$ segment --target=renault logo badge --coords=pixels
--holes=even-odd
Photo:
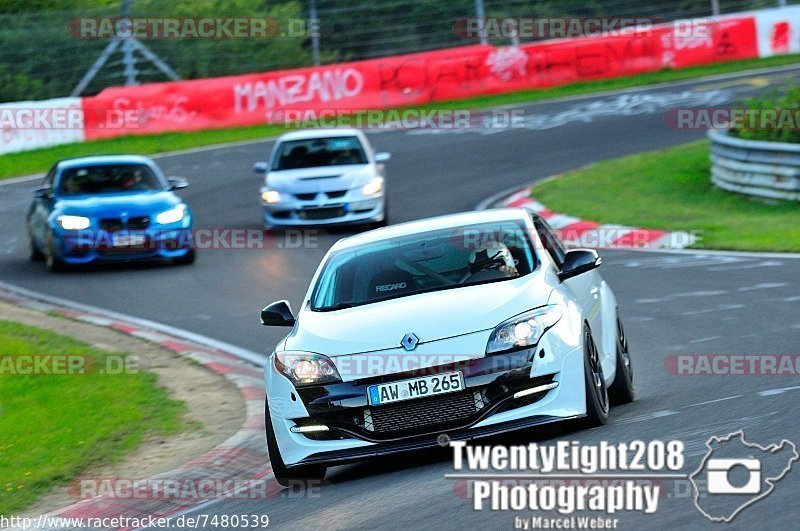
[[[401,344],[405,350],[409,351],[413,351],[419,343],[419,338],[413,333],[407,333],[401,341]]]

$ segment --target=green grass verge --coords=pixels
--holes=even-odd
[[[158,386],[154,374],[141,372],[128,374],[46,375],[30,376],[8,375],[0,376],[0,504],[0,515],[12,515],[30,505],[40,496],[55,487],[67,483],[86,467],[114,462],[137,447],[146,433],[173,434],[184,428],[183,403],[169,399],[165,390]],[[12,355],[46,355],[63,354],[93,356],[103,368],[109,353],[52,332],[7,321],[0,321],[0,357]]]
[[[43,172],[59,159],[98,154],[113,154],[124,153],[148,155],[222,143],[256,139],[278,135],[287,129],[282,125],[260,125],[259,126],[181,133],[171,133],[142,136],[133,136],[48,148],[27,152],[4,155],[0,157],[0,179]],[[800,62],[800,55],[788,55],[769,58],[727,62],[675,70],[664,70],[657,72],[606,80],[578,83],[546,89],[538,89],[417,106],[413,108],[429,110],[479,109],[506,105],[525,104],[550,99],[615,90],[659,83],[671,82],[766,67],[789,65]]]
[[[552,210],[594,221],[640,227],[671,230],[700,231],[701,239],[696,248],[755,251],[800,251],[800,204],[789,202],[768,203],[723,191],[713,186],[710,180],[709,145],[707,140],[671,148],[598,163],[535,186],[532,195]]]

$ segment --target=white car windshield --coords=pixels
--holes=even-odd
[[[367,160],[364,150],[358,138],[353,136],[336,137],[286,141],[279,145],[273,161],[272,171],[288,170],[317,167],[357,164],[366,164]]]
[[[478,284],[508,280],[529,274],[536,268],[536,259],[524,226],[516,222],[504,222],[441,230],[395,238],[333,253],[327,261],[313,291],[312,311],[330,311],[423,293]]]

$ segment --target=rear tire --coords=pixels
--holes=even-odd
[[[268,402],[265,402],[265,420],[267,447],[274,476],[276,480],[281,486],[286,487],[292,486],[302,482],[317,481],[323,480],[328,468],[323,465],[307,465],[289,468],[285,464],[280,453],[269,413],[269,409]]]
[[[589,428],[606,425],[609,415],[609,399],[606,387],[598,350],[588,326],[584,326],[584,370],[586,393],[586,416],[581,423],[582,428]]]
[[[617,359],[616,376],[614,381],[608,390],[609,397],[612,404],[616,405],[629,403],[635,401],[635,393],[633,369],[629,352],[628,343],[620,318],[617,315]]]

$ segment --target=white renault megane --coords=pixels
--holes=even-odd
[[[378,455],[430,447],[445,439],[471,439],[563,420],[594,427],[607,421],[610,403],[626,403],[634,399],[633,372],[614,293],[598,273],[601,260],[594,250],[565,250],[546,222],[526,209],[502,209],[433,218],[380,229],[343,239],[331,248],[316,273],[296,318],[285,300],[269,305],[261,313],[262,324],[293,328],[277,346],[266,364],[266,434],[273,471],[279,483],[323,477],[328,466]]]

